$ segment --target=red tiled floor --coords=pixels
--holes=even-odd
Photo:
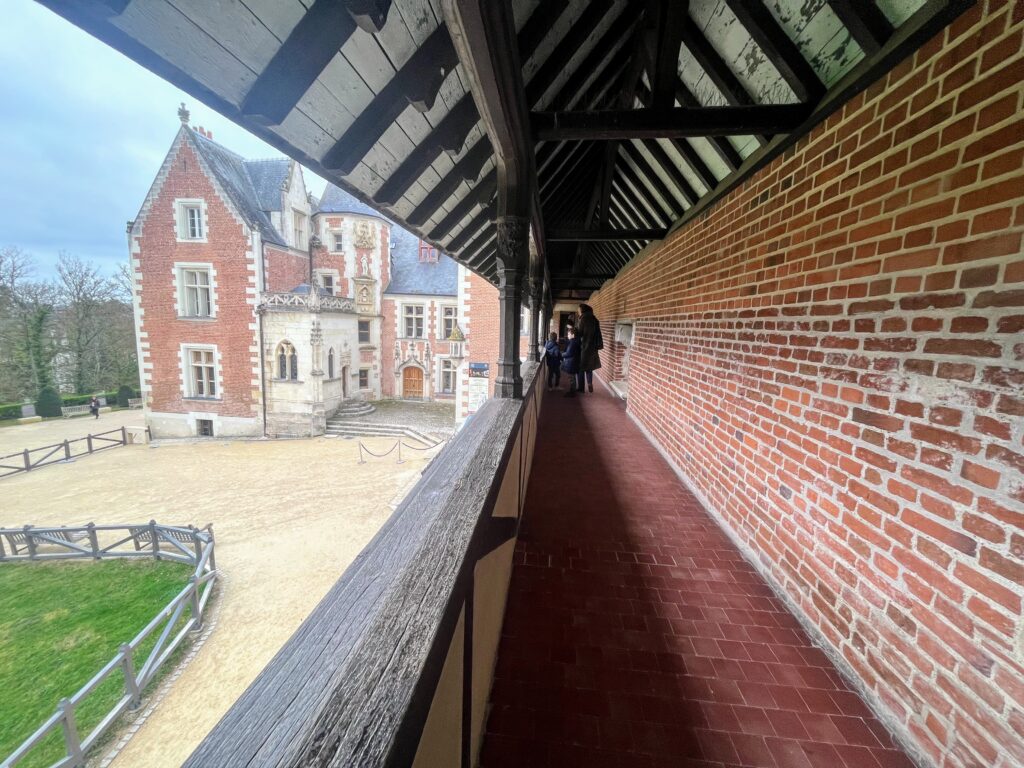
[[[832,666],[626,415],[623,406],[602,390],[573,400],[554,393],[545,400],[509,595],[480,768],[604,768],[913,768],[854,692],[846,686]]]

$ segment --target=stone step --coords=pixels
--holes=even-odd
[[[350,401],[342,404],[336,412],[335,417],[345,418],[359,416],[373,413],[377,408],[368,402],[362,401]]]
[[[351,421],[342,419],[333,418],[327,421],[326,430],[327,434],[352,437],[371,436],[405,438],[419,443],[425,447],[433,447],[440,444],[438,440],[417,430],[407,427],[396,425],[369,423],[355,420]]]

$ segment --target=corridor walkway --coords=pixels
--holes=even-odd
[[[569,400],[557,392],[545,399],[521,535],[518,543],[480,768],[662,768],[912,768],[887,733],[685,487],[625,413],[625,407],[597,383],[595,394]]]

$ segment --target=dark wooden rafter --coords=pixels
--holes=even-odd
[[[651,107],[664,109],[673,107],[675,82],[678,75],[678,60],[684,25],[688,17],[688,0],[673,0],[669,2],[661,2],[657,0],[648,0],[647,19],[645,37],[653,67],[648,79],[651,84]]]
[[[604,229],[598,230],[579,228],[580,229],[556,228],[547,230],[547,238],[549,242],[558,242],[565,241],[569,242],[588,241],[592,242],[653,240],[662,239],[667,232],[666,228],[652,228],[631,230],[617,229]]]
[[[699,196],[693,186],[679,170],[662,146],[655,140],[647,140],[643,142],[645,150],[649,153],[655,162],[659,164],[672,181],[674,185],[680,192],[688,205],[694,205]],[[680,143],[690,147],[683,139]]]
[[[396,203],[443,151],[456,152],[461,150],[470,131],[479,121],[479,115],[471,95],[466,93],[420,144],[396,168],[374,196],[374,201],[387,205]],[[520,58],[525,62],[533,56],[541,42],[567,6],[569,0],[552,0],[542,4],[530,17],[517,36]],[[486,142],[486,137],[479,140]]]
[[[240,110],[243,115],[266,125],[280,125],[355,30],[357,25],[346,5],[334,0],[316,0],[284,41],[244,98]]]
[[[826,91],[824,85],[810,64],[761,0],[727,0],[727,4],[739,21],[793,91],[799,101],[817,103]]]
[[[614,110],[591,112],[534,112],[531,116],[535,136],[541,140],[617,140],[633,138],[664,138],[749,135],[757,132],[787,133],[796,129],[810,114],[811,106],[802,104],[707,107],[696,109],[680,107],[670,109]]]
[[[325,155],[321,162],[325,168],[343,175],[351,173],[388,127],[395,122],[407,106],[411,105],[421,112],[430,109],[445,78],[457,65],[458,58],[446,27],[442,24],[437,27],[406,63],[360,114],[344,134]]]
[[[476,186],[457,203],[451,209],[438,223],[431,231],[428,236],[431,240],[440,240],[448,236],[450,230],[466,217],[477,205],[486,205],[495,197],[497,186],[497,175],[496,170],[492,170],[478,182]]]
[[[742,163],[742,159],[732,143],[725,137],[717,136],[707,138],[711,146],[730,170],[736,170]],[[676,83],[676,99],[682,107],[698,108],[702,106],[699,101],[679,77]]]
[[[876,54],[894,33],[892,25],[884,14],[872,0],[828,0],[828,4],[867,55]]]
[[[678,217],[673,210],[660,202],[654,192],[643,181],[629,164],[623,162],[616,165],[618,175],[634,189],[642,202],[655,219],[654,225],[668,225]],[[625,192],[626,187],[624,183],[622,187]]]
[[[451,253],[458,253],[462,248],[470,239],[474,235],[484,226],[490,221],[494,220],[497,214],[497,203],[493,199],[489,204],[484,207],[456,236],[446,244],[445,251]]]
[[[414,226],[419,226],[426,222],[454,193],[463,182],[473,180],[478,177],[483,166],[493,153],[489,140],[484,136],[454,166],[430,191],[407,218],[408,222]]]
[[[636,146],[631,142],[626,141],[620,145],[625,154],[648,182],[651,189],[664,200],[663,209],[666,205],[671,216],[670,221],[673,221],[681,215],[683,208],[661,178]]]
[[[356,23],[361,29],[369,34],[380,32],[385,26],[392,0],[344,0],[344,4]]]
[[[675,138],[670,140],[674,148],[683,158],[708,190],[715,188],[719,182],[717,178],[688,140],[684,138]],[[674,164],[655,139],[648,139],[644,143],[652,155],[656,155],[659,163],[667,169]],[[686,187],[679,186],[681,190],[692,190],[692,185],[685,181]],[[694,200],[691,195],[686,194],[688,201],[692,204]],[[641,95],[642,100],[645,95]]]

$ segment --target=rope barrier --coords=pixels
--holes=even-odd
[[[377,454],[371,451],[360,441],[358,442],[359,456],[358,465],[367,463],[363,456],[364,451],[371,456],[377,458],[385,458],[398,448],[398,457],[396,463],[400,464],[405,463],[400,452],[403,446],[407,449],[423,452],[432,450],[443,444],[443,442],[427,447],[418,447],[410,445],[399,438],[392,448],[381,454]]]
[[[412,446],[408,444],[403,442],[404,447],[408,449],[419,451],[428,451],[433,449],[437,447],[443,443],[438,443],[432,446],[420,447]]]

